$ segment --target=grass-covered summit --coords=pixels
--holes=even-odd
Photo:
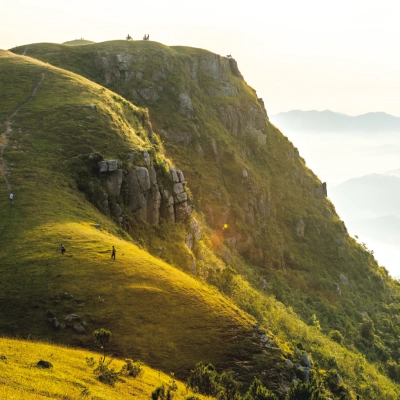
[[[293,145],[269,122],[263,103],[242,78],[235,60],[198,49],[165,46],[158,43],[117,41],[79,46],[36,44],[13,49],[19,56],[3,52],[0,82],[1,117],[4,122],[2,167],[3,173],[0,237],[6,244],[0,251],[3,262],[4,299],[0,329],[11,335],[32,335],[81,346],[90,346],[89,336],[74,333],[74,324],[53,332],[45,313],[50,309],[61,322],[71,312],[80,318],[75,325],[89,324],[88,330],[104,326],[114,332],[114,353],[142,359],[149,364],[185,376],[198,360],[236,371],[240,380],[249,381],[255,373],[282,398],[293,376],[307,380],[301,360],[303,351],[311,356],[314,383],[321,382],[328,397],[355,398],[357,393],[369,398],[397,398],[398,388],[385,375],[397,380],[397,311],[398,287],[367,250],[350,238],[317,177],[309,170]],[[117,262],[109,262],[111,245],[117,248]],[[266,332],[251,327],[255,320],[261,321]],[[11,207],[7,196],[10,187],[16,196]],[[63,259],[58,249],[62,242],[68,249]]]

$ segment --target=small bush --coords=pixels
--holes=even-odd
[[[121,370],[121,374],[128,376],[135,377],[140,377],[142,376],[144,372],[142,367],[142,363],[139,361],[134,362],[132,359],[125,359],[126,364]]]
[[[329,338],[337,343],[342,344],[344,339],[343,335],[338,330],[334,330],[329,333]]]
[[[263,386],[260,380],[259,380],[255,377],[251,385],[248,390],[243,399],[246,400],[278,400],[278,397],[273,393]]]
[[[94,371],[95,374],[100,382],[107,384],[113,387],[114,387],[116,382],[120,380],[120,375],[121,375],[120,371],[115,371],[115,369],[114,368],[110,368],[109,366],[112,360],[110,360],[106,363],[101,359],[99,360],[99,364],[97,367]]]
[[[152,400],[172,400],[174,395],[170,387],[166,388],[166,387],[163,383],[162,385],[158,387],[152,392],[151,396]]]

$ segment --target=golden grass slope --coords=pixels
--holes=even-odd
[[[8,166],[8,178],[14,193],[14,205],[9,204],[7,189],[4,180],[0,181],[0,221],[2,302],[0,331],[8,334],[26,336],[89,347],[93,345],[92,331],[100,327],[110,329],[113,334],[112,350],[114,354],[141,359],[166,371],[184,374],[200,360],[225,366],[231,363],[242,333],[251,326],[251,319],[216,291],[140,249],[130,242],[116,236],[117,228],[93,207],[75,187],[70,174],[68,161],[80,155],[99,151],[111,158],[131,149],[142,149],[150,146],[138,117],[146,113],[99,86],[73,74],[27,58],[7,55],[0,59],[0,68],[5,72],[0,79],[0,90],[11,82],[16,88],[16,98],[3,96],[2,100],[7,114],[29,97],[32,85],[44,72],[45,78],[36,95],[14,118],[3,156]],[[46,315],[47,310],[52,310],[61,323],[69,313],[76,313],[89,324],[86,335],[78,335],[71,329],[52,331]],[[111,262],[109,250],[113,244],[117,250],[117,262]],[[67,252],[63,258],[59,252],[60,242],[66,246]],[[97,111],[89,111],[88,104],[97,104]],[[30,78],[20,80],[21,75]],[[65,292],[73,296],[67,299]],[[90,114],[92,121],[85,118]]]
[[[43,343],[2,338],[0,342],[0,351],[2,358],[0,362],[0,398],[10,400],[24,400],[52,398],[72,399],[85,398],[111,400],[126,399],[133,396],[140,399],[149,399],[153,390],[162,384],[167,385],[171,383],[172,377],[143,365],[143,375],[137,378],[125,377],[113,387],[100,382],[96,378],[93,372],[94,367],[89,365],[86,361],[86,357],[93,357],[96,362],[100,358],[99,354],[83,350],[72,349]],[[176,381],[178,388],[173,398],[184,399],[193,394],[182,382]],[[49,369],[38,368],[36,364],[40,360],[50,361],[53,367]],[[125,363],[121,360],[116,359],[109,365],[119,371]],[[207,397],[196,394],[201,400]]]

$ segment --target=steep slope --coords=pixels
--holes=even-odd
[[[1,90],[3,115],[14,115],[3,140],[6,145],[1,159],[6,167],[4,176],[14,195],[14,204],[9,204],[6,180],[1,178],[1,220],[0,224],[2,284],[0,330],[9,334],[51,339],[81,346],[91,346],[91,336],[73,333],[80,330],[85,320],[87,333],[106,325],[114,334],[112,351],[116,354],[138,357],[159,368],[183,374],[201,359],[219,364],[230,364],[237,355],[237,346],[251,349],[251,319],[221,295],[180,271],[153,257],[117,235],[127,236],[97,211],[77,190],[71,165],[83,154],[93,154],[100,148],[105,155],[114,155],[121,151],[150,148],[146,130],[140,123],[144,111],[126,103],[122,106],[117,96],[86,80],[44,64],[3,52],[0,60],[2,69],[1,88],[14,81],[15,91],[11,102],[7,101],[9,90]],[[67,329],[53,330],[47,314],[48,309]],[[111,244],[117,247],[117,262],[110,262]],[[59,252],[60,242],[68,249],[63,258]],[[63,321],[70,314],[77,314],[79,319]],[[40,87],[32,98],[33,89],[39,81]],[[93,103],[99,104],[95,112],[88,106]]]
[[[75,71],[120,93],[137,104],[148,107],[154,129],[163,137],[167,152],[183,171],[191,191],[198,219],[208,224],[212,231],[208,231],[214,251],[221,259],[248,277],[256,288],[266,287],[264,280],[278,299],[295,308],[307,322],[315,312],[326,331],[337,329],[344,332],[348,323],[359,330],[353,316],[371,306],[365,303],[365,295],[374,293],[370,303],[393,301],[386,298],[387,292],[378,289],[374,283],[387,278],[386,274],[367,253],[348,236],[344,224],[338,217],[332,204],[325,198],[326,190],[316,176],[308,169],[292,144],[269,122],[262,102],[243,79],[234,60],[199,49],[168,47],[158,43],[141,41],[114,41],[74,48],[53,44],[37,44],[29,46],[29,54],[42,60]],[[198,268],[206,269],[210,282],[221,286],[212,261],[208,259],[201,246],[189,240]],[[340,274],[348,274],[353,286],[344,300],[337,293],[347,290],[340,280]],[[143,241],[150,247],[148,236],[140,232]],[[25,50],[24,46],[12,50],[20,54]],[[356,344],[360,343],[356,335],[350,340]],[[181,260],[169,259],[182,265]]]
[[[399,289],[368,253],[351,239],[326,196],[326,188],[306,166],[291,143],[268,122],[262,103],[241,77],[234,60],[226,59],[199,49],[168,48],[157,43],[114,42],[76,47],[44,44],[30,45],[27,52],[105,83],[127,95],[138,98],[137,102],[148,106],[154,130],[164,136],[167,153],[185,173],[185,178],[175,169],[167,170],[159,138],[153,131],[146,112],[105,89],[76,76],[25,57],[8,57],[7,62],[32,68],[29,74],[18,68],[8,68],[3,82],[23,82],[22,76],[34,76],[31,86],[36,86],[44,67],[45,78],[34,101],[25,104],[13,121],[4,155],[15,200],[13,208],[2,207],[4,240],[18,252],[18,258],[2,249],[6,287],[3,331],[49,337],[44,314],[50,307],[56,316],[88,309],[82,317],[94,328],[105,324],[116,332],[115,353],[126,355],[134,352],[151,364],[184,375],[199,359],[235,369],[244,376],[260,374],[275,391],[282,394],[297,370],[285,367],[285,357],[297,361],[302,347],[312,354],[325,380],[330,381],[335,369],[355,388],[331,387],[349,398],[358,393],[370,398],[397,398],[397,388],[361,357],[328,340],[324,334],[337,329],[344,345],[354,351],[356,345],[372,360],[394,357],[386,368],[396,371],[397,338],[394,334]],[[201,283],[203,279],[213,284],[277,335],[273,345],[263,344],[257,331],[250,330],[252,319],[215,290]],[[153,168],[157,171],[157,186],[141,187],[140,201],[133,201],[129,175]],[[111,234],[127,237],[128,231],[141,246],[197,276],[196,280]],[[72,336],[69,329],[54,333],[53,339],[89,346],[86,336]],[[5,119],[29,98],[27,84],[5,114]],[[272,298],[271,293],[291,307],[306,321],[312,320],[313,327],[308,327]],[[77,185],[104,214],[109,214],[119,225],[114,225],[76,192]],[[156,218],[163,202],[172,208],[175,224],[167,216]],[[113,166],[119,158],[122,180],[116,191]],[[117,246],[117,263],[108,262],[112,243]],[[60,242],[67,245],[66,257],[56,253]],[[186,201],[182,191],[174,192],[185,183]],[[160,78],[162,67],[171,74]],[[164,78],[162,89],[153,84]],[[368,308],[370,317],[360,315]],[[166,190],[175,195],[163,197]],[[196,206],[194,214],[189,200]],[[248,286],[245,276],[255,287]],[[26,47],[14,51],[25,52]],[[153,198],[159,192],[161,199]]]

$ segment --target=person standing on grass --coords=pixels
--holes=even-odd
[[[114,246],[112,246],[111,256],[111,260],[112,258],[115,262],[116,256],[116,250]]]
[[[13,204],[13,194],[11,191],[9,198],[10,196],[10,203]]]
[[[62,243],[60,246],[61,254],[64,255],[65,251],[66,251],[64,246],[63,245]]]

